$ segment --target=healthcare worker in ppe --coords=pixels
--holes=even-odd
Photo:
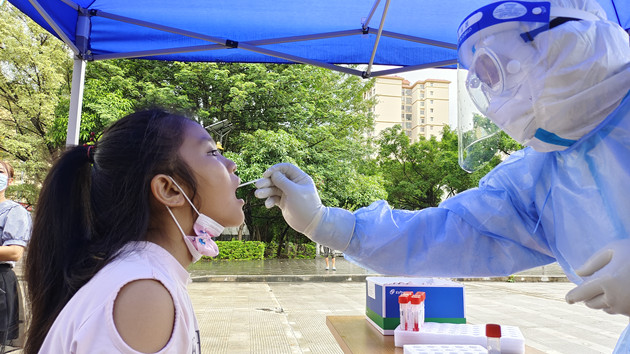
[[[630,52],[628,35],[618,24],[608,21],[605,13],[595,0],[551,0],[547,2],[515,1],[495,2],[476,11],[463,21],[459,29],[459,61],[468,71],[466,78],[467,89],[479,110],[516,140],[528,146],[510,156],[482,179],[478,187],[449,198],[436,207],[416,211],[394,210],[383,200],[355,212],[323,206],[311,178],[292,164],[279,164],[268,169],[257,183],[256,197],[264,199],[267,207],[279,206],[288,225],[319,243],[342,251],[350,259],[381,273],[420,276],[466,277],[471,276],[503,276],[558,261],[570,280],[579,285],[565,296],[570,303],[584,301],[588,307],[630,317],[630,105]],[[616,352],[628,352],[630,345],[630,332],[627,328],[616,346]]]

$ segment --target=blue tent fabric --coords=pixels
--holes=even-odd
[[[442,66],[455,63],[456,57],[456,30],[463,18],[476,9],[490,2],[490,0],[330,0],[308,1],[284,0],[196,0],[180,1],[144,0],[9,0],[13,4],[47,30],[69,43],[81,58],[95,60],[123,57],[131,57],[161,60],[196,61],[285,63],[311,61],[329,64],[365,64],[370,62],[373,49],[378,38],[377,50],[372,64],[403,66]],[[626,29],[630,28],[630,0],[599,0],[607,12],[610,20],[620,23]],[[81,47],[81,28],[88,29],[88,48]],[[386,8],[382,36],[378,36],[379,26]],[[374,9],[366,31],[361,25]],[[316,38],[324,34],[333,34],[330,38]],[[80,26],[86,18],[88,26]]]

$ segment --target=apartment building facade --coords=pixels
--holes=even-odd
[[[397,124],[401,125],[403,130],[413,143],[418,141],[421,136],[427,139],[434,135],[439,141],[444,125],[449,125],[449,89],[450,81],[438,79],[427,79],[423,81],[418,81],[413,84],[401,77],[395,76],[375,77],[375,83],[371,90],[363,95],[365,99],[375,98],[377,104],[373,107],[374,119],[374,135],[377,136],[380,132]]]

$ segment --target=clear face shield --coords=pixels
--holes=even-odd
[[[473,172],[487,164],[498,151],[500,135],[498,133],[502,129],[512,137],[528,134],[527,117],[532,112],[532,102],[536,94],[535,69],[541,65],[533,40],[535,36],[549,28],[550,6],[549,2],[534,2],[504,1],[488,5],[476,11],[465,19],[458,30],[459,38],[458,52],[459,58],[457,78],[458,109],[459,164],[466,171]]]

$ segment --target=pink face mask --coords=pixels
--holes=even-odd
[[[216,257],[219,252],[217,245],[212,238],[220,235],[223,231],[224,227],[209,217],[199,212],[181,188],[173,178],[169,176],[172,181],[180,190],[186,199],[198,216],[193,226],[196,236],[190,236],[185,233],[176,219],[174,215],[168,206],[166,207],[169,213],[178,227],[183,236],[186,245],[193,259],[193,263],[198,261],[203,256]]]

